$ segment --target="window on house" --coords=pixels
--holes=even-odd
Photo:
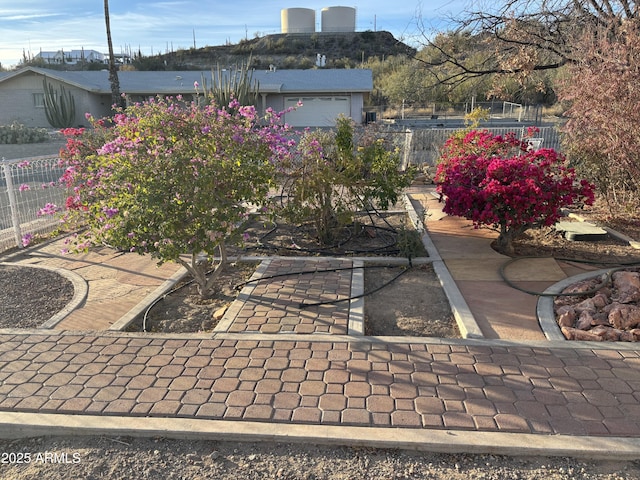
[[[45,107],[44,98],[44,93],[34,93],[33,96],[34,107],[39,108],[43,108]]]

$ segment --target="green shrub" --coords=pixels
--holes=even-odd
[[[297,153],[284,167],[283,193],[288,202],[282,213],[288,219],[295,222],[312,222],[317,239],[321,245],[332,245],[342,234],[343,227],[353,222],[357,210],[369,210],[373,205],[384,210],[396,202],[402,190],[410,184],[413,172],[400,172],[400,154],[372,132],[366,132],[358,139],[354,139],[354,126],[351,119],[339,116],[335,131],[321,130],[305,132],[300,140]]]
[[[27,127],[14,121],[11,125],[0,125],[0,144],[20,144],[41,143],[47,141],[49,137],[46,129],[40,128]]]

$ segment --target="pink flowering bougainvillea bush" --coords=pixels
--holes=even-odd
[[[473,130],[463,135],[455,135],[446,142],[436,174],[437,189],[446,199],[443,211],[448,214],[463,217],[472,221],[475,227],[490,227],[499,231],[498,246],[508,253],[513,253],[513,240],[530,227],[552,225],[561,217],[561,209],[578,203],[591,204],[594,199],[594,186],[587,181],[578,179],[573,169],[566,167],[564,157],[553,149],[532,150],[526,140],[518,140],[515,135],[497,136],[487,131]]]
[[[62,180],[71,193],[67,200],[65,222],[79,222],[88,228],[75,239],[73,249],[81,250],[93,245],[106,244],[119,249],[150,254],[161,262],[175,261],[185,266],[195,279],[202,297],[207,295],[226,261],[226,244],[241,237],[241,225],[248,215],[249,207],[264,204],[274,177],[275,165],[290,146],[284,136],[276,113],[269,111],[266,119],[259,119],[254,107],[242,107],[236,103],[223,108],[212,105],[198,106],[178,98],[157,98],[118,110],[107,129],[105,122],[92,120],[95,128],[89,131],[67,130],[68,146],[63,158],[67,168]],[[214,268],[214,255],[221,259]],[[190,262],[182,258],[183,254],[190,255]]]

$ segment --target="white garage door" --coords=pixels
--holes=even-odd
[[[346,96],[338,96],[328,97],[285,97],[285,109],[295,107],[300,100],[303,105],[290,112],[285,115],[285,121],[290,125],[297,127],[320,127],[335,126],[337,117],[341,114],[350,117],[350,98]]]

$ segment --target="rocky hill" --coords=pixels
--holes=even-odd
[[[326,60],[325,68],[353,68],[372,57],[384,58],[393,55],[415,55],[415,49],[394,38],[391,33],[383,31],[377,32],[365,31],[363,32],[296,34],[276,34],[242,41],[237,44],[188,49],[152,56],[135,58],[133,65],[137,70],[178,70],[207,69],[217,66],[231,66],[246,62],[251,58],[251,68],[299,68],[303,69],[316,67],[317,55],[324,56]]]

